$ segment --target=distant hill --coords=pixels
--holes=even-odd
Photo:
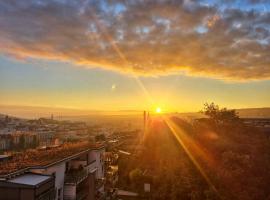
[[[19,120],[26,120],[24,118],[18,117],[14,117],[16,116],[6,114],[0,113],[0,119],[2,119],[2,120],[6,118],[7,115],[8,117],[9,118]]]
[[[240,117],[241,118],[270,118],[270,108],[268,107],[266,108],[251,108],[235,109],[236,111]],[[189,112],[187,113],[175,113],[171,115],[175,116],[179,116],[178,117],[189,119],[200,118],[206,117],[201,113],[197,112]]]
[[[122,115],[135,115],[140,114],[141,116],[142,111],[131,110],[115,111],[90,110],[86,109],[73,109],[69,108],[51,107],[26,106],[0,105],[0,113],[3,115],[15,116],[17,117],[29,119],[37,119],[43,117],[47,118],[51,118],[52,113],[55,119],[76,118],[84,118],[90,116],[90,117],[101,116]]]
[[[97,121],[109,119],[136,118],[142,118],[142,111],[136,110],[107,111],[89,110],[82,110],[62,108],[42,107],[20,106],[12,106],[0,105],[0,119],[7,115],[20,118],[29,119],[37,119],[43,117],[50,118],[53,113],[54,119],[61,120],[75,120],[86,121],[99,120]],[[266,107],[264,108],[250,108],[236,109],[236,110],[241,118],[270,118],[270,107]],[[175,113],[171,113],[171,115],[189,119],[198,118],[204,117],[204,115],[198,112],[188,112],[184,113],[179,112]]]
[[[269,107],[267,108],[248,108],[238,109],[236,110],[241,118],[270,118],[270,109]]]

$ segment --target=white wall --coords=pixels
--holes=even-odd
[[[96,178],[101,179],[99,178],[104,178],[104,160],[103,156],[105,152],[105,151],[104,147],[103,149],[95,150],[91,151],[90,154],[90,160],[96,160],[95,165],[96,169],[97,167]]]
[[[77,169],[81,166],[83,166],[83,167],[87,165],[87,161],[72,160],[70,162],[70,168]]]
[[[72,200],[76,199],[76,186],[72,185],[65,185],[64,188],[64,195],[65,193],[64,198],[67,200]]]
[[[56,196],[56,200],[58,200],[58,189],[61,189],[61,198],[59,199],[63,200],[64,187],[64,183],[65,173],[66,164],[67,163],[63,162],[56,165],[54,165],[46,169],[31,169],[30,171],[35,173],[39,173],[49,175],[55,174],[55,185],[57,192]],[[89,166],[91,169],[95,168],[97,169],[96,174],[96,178],[100,179],[103,178],[104,178],[104,160],[103,156],[105,152],[105,148],[101,149],[95,150],[93,150],[89,152],[89,158],[91,163],[92,160],[96,160],[97,161]],[[79,164],[85,163],[85,161],[76,161],[72,163],[72,160],[71,162],[73,166],[74,164],[74,167]],[[104,189],[105,188],[101,189],[104,190]]]
[[[60,199],[63,200],[64,181],[65,173],[65,162],[64,162],[56,165],[54,165],[46,169],[32,169],[29,171],[36,173],[40,173],[44,174],[49,175],[55,174],[55,186],[57,191],[56,196],[56,200],[58,200],[58,189],[61,189],[61,194]]]

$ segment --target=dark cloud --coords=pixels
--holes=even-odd
[[[194,0],[157,1],[151,0],[146,1],[110,0],[92,0],[88,1],[58,0],[39,1],[23,0],[0,0],[0,52],[22,58],[30,57],[34,58],[55,59],[72,62],[86,66],[96,66],[128,73],[135,73],[141,75],[161,75],[171,73],[185,73],[191,75],[198,75],[215,77],[225,79],[245,80],[250,79],[270,79],[270,13],[257,10],[250,10],[246,11],[234,8],[220,9],[216,6],[205,5]]]

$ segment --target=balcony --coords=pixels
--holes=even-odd
[[[117,193],[118,189],[116,188],[110,188],[107,193],[107,197],[109,197],[109,199],[114,200],[118,199],[117,198]]]
[[[75,170],[71,170],[66,174],[65,179],[65,184],[68,184],[77,185],[88,177],[88,173],[86,169],[73,169]]]
[[[114,166],[109,166],[107,170],[106,177],[107,182],[106,180],[106,182],[107,186],[114,187],[118,181],[118,166],[116,165]]]
[[[89,174],[90,173],[91,173],[96,170],[96,160],[92,160],[86,167],[86,168]]]
[[[39,196],[37,200],[54,200],[55,199],[55,195],[56,191],[55,188],[51,188],[51,189]]]
[[[76,200],[82,200],[86,199],[86,198],[88,195],[87,191],[83,190],[79,192],[76,194]]]
[[[96,179],[95,182],[95,186],[96,190],[99,190],[105,183],[105,179],[104,178],[102,179]]]
[[[106,199],[106,195],[104,193],[98,192],[95,194],[95,200],[105,200]]]

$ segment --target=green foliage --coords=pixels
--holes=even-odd
[[[33,139],[32,148],[36,148],[39,144],[36,134]]]
[[[100,134],[95,136],[95,139],[98,143],[98,141],[105,141],[106,140],[106,136],[104,134]]]
[[[25,139],[24,135],[20,135],[19,140],[19,147],[20,149],[24,149],[25,147]]]
[[[221,124],[237,122],[239,121],[239,117],[234,109],[230,110],[226,108],[218,108],[220,107],[216,104],[212,103],[205,103],[204,106],[202,113],[203,113],[209,117],[215,124]]]
[[[239,118],[234,110],[229,110],[225,108],[220,108],[213,103],[211,104],[206,104],[204,112],[210,119],[199,120],[195,123],[191,124],[184,120],[176,117],[169,118],[172,122],[179,127],[179,131],[172,133],[166,123],[161,121],[153,121],[143,140],[143,147],[140,147],[141,151],[138,155],[126,158],[125,165],[121,160],[119,169],[130,172],[127,176],[132,185],[128,181],[122,184],[133,191],[139,191],[139,188],[143,182],[142,171],[147,175],[152,176],[151,191],[151,199],[156,200],[175,200],[179,199],[184,200],[226,200],[237,199],[246,200],[269,199],[270,195],[269,185],[270,175],[270,142],[266,135],[262,134],[256,127],[246,127],[243,123],[239,123]],[[184,149],[182,144],[178,143],[174,135],[177,134],[198,164],[210,181],[210,183],[206,181],[196,166],[191,160]]]
[[[213,190],[215,189],[210,188],[209,189],[204,191],[205,197],[206,195],[206,200],[220,200],[221,199],[218,195],[216,191]]]
[[[132,183],[138,184],[142,182],[143,178],[143,174],[142,170],[141,170],[137,168],[133,170],[129,173],[129,179],[130,179]]]
[[[199,191],[191,191],[190,196],[190,200],[200,200],[202,195],[201,195]]]

